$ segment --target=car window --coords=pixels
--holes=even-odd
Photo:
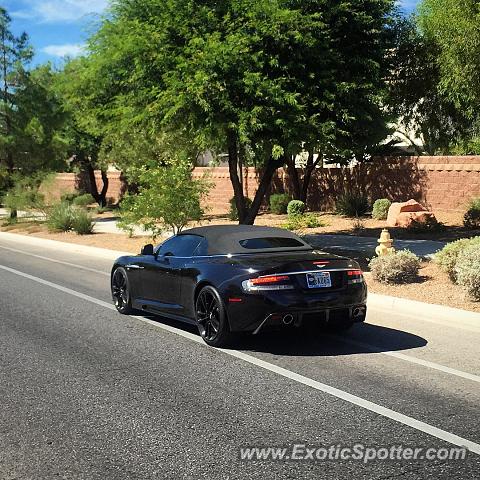
[[[202,240],[203,237],[195,235],[186,234],[184,235],[179,235],[171,238],[166,241],[159,247],[158,251],[158,255],[162,256],[165,255],[170,255],[180,257],[188,257],[192,256],[194,252]]]
[[[293,238],[283,237],[264,237],[262,238],[258,238],[246,239],[239,241],[241,246],[246,249],[254,249],[283,248],[302,247],[306,245],[297,240]]]

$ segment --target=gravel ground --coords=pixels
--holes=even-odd
[[[369,291],[374,293],[411,299],[427,303],[444,305],[446,306],[468,310],[480,313],[480,302],[475,302],[469,299],[461,287],[452,283],[446,274],[441,271],[435,263],[431,262],[424,262],[419,273],[419,281],[415,283],[402,285],[386,285],[372,279],[370,274],[366,272],[366,277]]]

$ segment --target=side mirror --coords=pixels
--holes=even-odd
[[[154,254],[154,248],[152,244],[148,244],[141,248],[141,255],[149,255],[153,256]]]

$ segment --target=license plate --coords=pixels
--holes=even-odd
[[[313,273],[307,273],[306,276],[307,284],[308,288],[329,288],[332,286],[331,281],[330,272],[315,272]]]

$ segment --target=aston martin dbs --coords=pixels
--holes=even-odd
[[[143,311],[195,324],[205,342],[216,347],[225,346],[240,332],[256,333],[273,328],[325,328],[344,331],[355,323],[365,321],[367,289],[361,269],[355,261],[316,250],[297,235],[283,229],[255,226],[222,225],[193,228],[172,237],[156,247],[150,244],[143,247],[140,255],[119,257],[111,270],[111,290],[114,303],[118,311],[123,314]]]

